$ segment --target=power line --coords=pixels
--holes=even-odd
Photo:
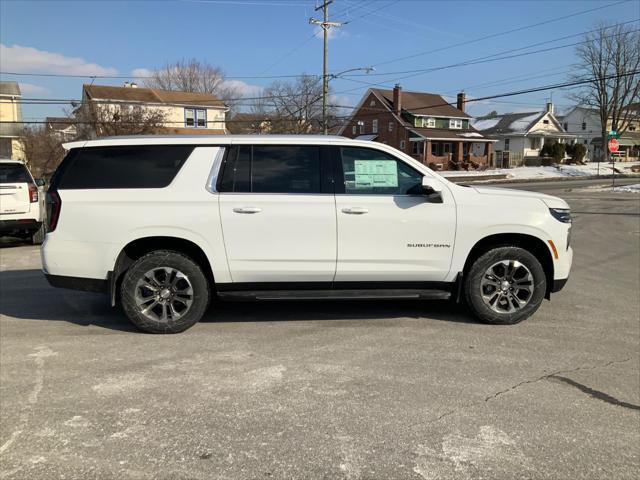
[[[531,88],[481,97],[477,97],[465,100],[465,104],[470,103],[490,100],[500,98],[516,96],[531,93],[569,87],[575,87],[598,81],[620,78],[638,74],[640,70],[634,71],[600,77],[593,77],[581,80],[540,86]],[[66,122],[27,121],[0,121],[0,124],[19,124],[62,123],[74,124],[82,121],[70,120]],[[364,110],[373,111],[372,113],[365,113],[359,116],[366,116],[377,115],[382,112],[387,112],[388,110],[383,108],[365,107]],[[412,108],[416,110],[452,105],[451,101],[438,104],[429,104]],[[339,105],[328,105],[337,108],[345,108],[354,110],[358,107]],[[165,122],[161,124],[185,124],[181,121]],[[336,119],[345,118],[351,118],[351,114],[347,116],[335,116]],[[252,122],[256,120],[245,121],[239,119],[237,123]],[[223,123],[233,123],[235,120],[230,120]],[[117,122],[98,122],[99,123],[119,123]],[[94,124],[97,122],[84,122]],[[269,117],[268,113],[265,117]]]
[[[373,64],[376,67],[409,59],[454,48],[505,35],[556,22],[577,16],[612,7],[621,4],[630,2],[630,0],[619,1],[600,6],[559,17],[554,17],[547,20],[504,31],[498,32],[488,35],[430,50],[419,52],[409,55]]]

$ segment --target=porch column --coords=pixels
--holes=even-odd
[[[462,163],[464,159],[463,154],[463,142],[459,142],[457,143],[456,156],[456,162],[461,163]]]
[[[491,161],[493,144],[491,142],[487,142],[485,145],[485,151],[486,159],[487,166],[491,166]]]
[[[432,149],[432,145],[431,140],[426,140],[425,145],[424,160],[423,164],[428,165],[431,161]]]

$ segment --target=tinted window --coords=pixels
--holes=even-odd
[[[316,146],[275,146],[257,145],[235,147],[230,150],[226,160],[222,177],[219,188],[223,192],[285,193],[321,193],[321,171],[320,148]]]
[[[136,145],[134,146],[90,147],[71,152],[65,159],[55,177],[56,187],[62,189],[99,189],[122,188],[162,188],[170,184],[184,162],[193,150],[195,146],[179,145]]]
[[[412,168],[405,163],[383,152],[372,149],[347,147],[341,149],[341,160],[344,177],[344,190],[346,194],[385,194],[390,195],[421,194],[422,174]]]
[[[15,164],[7,163],[0,163],[0,183],[31,183],[31,179],[27,170],[25,166],[21,164],[13,163]]]

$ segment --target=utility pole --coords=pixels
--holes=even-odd
[[[329,80],[328,69],[328,30],[332,27],[339,27],[343,24],[339,22],[330,22],[328,8],[333,1],[334,0],[325,0],[323,4],[315,8],[315,12],[321,9],[323,10],[323,19],[322,21],[312,18],[308,19],[310,24],[319,25],[323,30],[323,40],[324,44],[323,59],[323,79],[322,112],[323,134],[328,135],[327,110],[328,84]]]

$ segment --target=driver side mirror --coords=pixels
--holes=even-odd
[[[41,187],[43,187],[45,184],[45,180],[42,178],[36,178],[35,181],[36,186]]]
[[[441,193],[441,187],[439,183],[430,177],[424,175],[422,181],[422,194],[433,200],[438,199],[442,200]]]

